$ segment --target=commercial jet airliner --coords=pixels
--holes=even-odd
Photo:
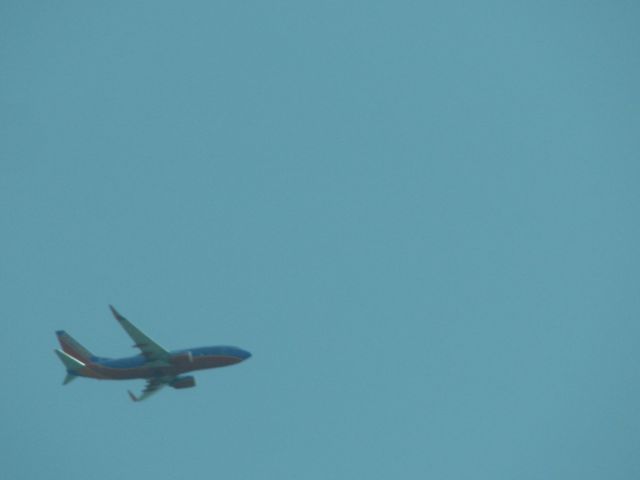
[[[78,377],[115,380],[146,379],[146,385],[141,395],[137,397],[129,391],[132,401],[142,401],[167,385],[177,389],[195,387],[195,380],[193,376],[182,374],[196,370],[224,367],[236,364],[248,359],[252,355],[247,351],[233,346],[211,346],[172,351],[168,351],[146,335],[124,317],[117,312],[113,306],[109,306],[116,319],[134,342],[134,347],[141,349],[141,354],[127,358],[113,359],[98,357],[94,355],[64,331],[56,331],[62,350],[54,350],[65,366],[67,373],[63,383],[65,385]]]

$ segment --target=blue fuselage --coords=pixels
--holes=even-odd
[[[116,380],[141,378],[172,377],[191,371],[229,366],[239,363],[252,356],[249,352],[236,347],[228,346],[212,346],[172,351],[169,360],[157,361],[151,360],[142,355],[116,359],[97,357],[92,357],[79,374],[91,378]]]

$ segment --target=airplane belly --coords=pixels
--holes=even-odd
[[[239,358],[230,356],[216,355],[211,355],[194,359],[194,369],[202,369],[219,368],[228,366],[233,365],[242,361]]]
[[[116,368],[101,366],[99,366],[93,369],[104,379],[120,380],[133,379],[160,377],[175,375],[177,372],[172,368],[144,367],[120,368]]]

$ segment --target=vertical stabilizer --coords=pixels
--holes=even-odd
[[[67,354],[85,363],[90,363],[95,356],[87,349],[83,346],[70,335],[64,331],[61,330],[56,332],[58,339],[63,351]]]

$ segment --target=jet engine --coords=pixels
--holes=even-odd
[[[181,376],[183,377],[178,377],[173,380],[170,384],[170,386],[176,389],[179,389],[195,387],[196,384],[194,376]]]

